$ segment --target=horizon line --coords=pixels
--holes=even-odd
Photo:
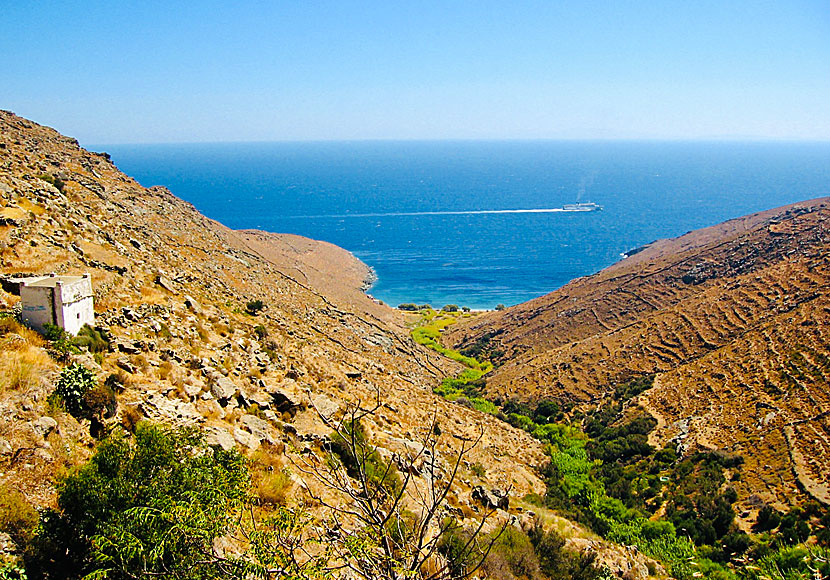
[[[612,138],[542,137],[531,138],[511,137],[453,138],[366,138],[274,139],[179,141],[96,142],[81,147],[138,146],[158,146],[162,145],[179,146],[185,145],[276,144],[342,144],[373,143],[555,143],[696,143],[723,144],[830,144],[830,138],[762,137],[741,136],[731,137],[616,137]]]

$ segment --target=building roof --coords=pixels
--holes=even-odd
[[[55,287],[58,283],[67,284],[78,282],[89,277],[88,275],[80,276],[66,276],[64,275],[60,276],[57,275],[53,276],[40,277],[21,279],[25,286],[34,287]]]

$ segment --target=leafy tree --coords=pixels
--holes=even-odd
[[[232,529],[245,499],[249,476],[244,458],[236,453],[208,448],[193,429],[170,429],[141,422],[132,440],[122,435],[112,436],[101,443],[91,460],[64,477],[58,484],[58,509],[44,513],[35,541],[35,551],[26,566],[38,577],[51,578],[133,578],[144,576],[167,578],[223,578],[244,567],[243,562],[218,554],[213,541]]]

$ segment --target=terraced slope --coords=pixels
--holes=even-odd
[[[822,198],[743,217],[673,239],[657,242],[593,276],[579,279],[548,295],[502,312],[496,312],[450,330],[444,338],[458,349],[484,349],[501,365],[486,381],[489,394],[524,399],[554,398],[576,402],[600,401],[614,385],[641,375],[656,373],[655,387],[640,398],[661,423],[653,438],[661,442],[676,437],[686,451],[701,447],[725,449],[745,456],[747,475],[739,486],[745,499],[753,494],[782,505],[804,492],[827,503],[830,474],[828,367],[830,348],[826,327],[830,317],[830,199]]]

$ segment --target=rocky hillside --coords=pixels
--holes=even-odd
[[[483,433],[482,443],[474,450],[450,499],[461,508],[471,505],[470,490],[475,485],[506,488],[516,497],[545,489],[533,468],[544,460],[541,444],[492,417],[433,396],[432,389],[442,378],[459,372],[456,364],[413,343],[399,313],[367,297],[362,290],[371,271],[350,254],[332,245],[288,235],[231,230],[207,218],[162,187],[145,188],[119,171],[105,154],[88,153],[72,139],[7,112],[0,112],[0,273],[7,277],[34,274],[92,274],[97,324],[110,333],[110,349],[98,355],[74,356],[102,379],[112,376],[121,389],[115,421],[130,424],[143,418],[177,424],[200,424],[213,444],[272,455],[278,464],[292,453],[315,452],[332,431],[321,422],[314,408],[330,415],[358,401],[370,401],[380,392],[382,408],[365,426],[373,440],[390,456],[412,447],[435,412],[443,434],[441,452],[449,454],[459,439]],[[5,361],[0,366],[0,483],[22,490],[29,501],[44,507],[54,501],[52,482],[58,470],[86,458],[92,445],[89,423],[79,422],[47,403],[61,365],[46,355],[42,338],[7,325],[0,334]],[[0,293],[0,310],[12,311],[19,302],[10,283]],[[248,303],[262,301],[263,310],[248,312]],[[294,473],[297,489],[309,483]],[[472,463],[487,467],[469,471]]]
[[[655,242],[593,276],[575,280],[558,291],[501,312],[494,312],[448,330],[445,341],[464,351],[485,353],[500,366],[488,377],[486,389],[491,396],[529,400],[549,398],[596,406],[619,384],[641,376],[655,374],[654,386],[635,400],[658,420],[658,428],[650,435],[654,443],[676,442],[681,450],[719,449],[745,457],[741,481],[734,484],[744,502],[766,501],[782,507],[809,496],[830,503],[830,397],[827,384],[830,371],[830,198],[821,198],[739,218],[674,239]]]

